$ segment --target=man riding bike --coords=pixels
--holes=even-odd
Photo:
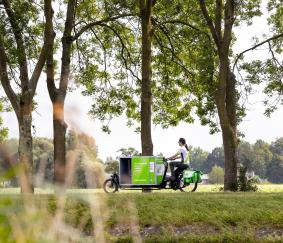
[[[174,167],[180,168],[182,170],[187,168],[184,167],[189,167],[185,165],[187,164],[188,166],[189,162],[189,152],[188,154],[189,149],[185,139],[184,138],[180,138],[178,142],[180,148],[177,153],[167,159],[169,160],[173,160],[180,159],[180,161],[178,161],[170,162],[169,166],[170,166],[171,173],[171,177],[170,178],[172,181],[176,179],[176,177]]]

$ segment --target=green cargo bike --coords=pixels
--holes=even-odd
[[[183,192],[189,191],[194,192],[201,181],[202,172],[197,170],[190,170],[188,165],[184,164],[179,168],[175,169],[176,179],[172,181],[167,173],[168,169],[168,161],[164,158],[160,157],[148,156],[134,156],[132,157],[124,157],[120,158],[119,165],[119,176],[116,172],[108,179],[104,183],[103,188],[106,193],[112,192],[112,193],[116,192],[120,189],[133,190],[155,190],[168,189],[179,190]]]

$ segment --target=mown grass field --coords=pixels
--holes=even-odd
[[[164,191],[151,193],[131,192],[126,191],[108,196],[100,190],[68,190],[67,194],[56,197],[51,190],[36,190],[36,195],[25,197],[21,196],[18,189],[1,189],[0,196],[0,242],[142,242],[283,242],[283,185],[273,185],[269,184],[260,186],[259,192],[253,193],[227,193],[217,191],[220,186],[201,185],[196,193],[185,193],[169,191]]]
[[[258,192],[266,193],[275,192],[283,192],[283,184],[259,184],[257,185],[258,189]],[[204,184],[199,184],[197,189],[195,193],[204,192],[219,192],[223,185],[214,185],[210,184],[206,185]],[[99,192],[104,193],[103,189],[69,189],[68,188],[67,193],[94,193]],[[0,188],[0,195],[5,194],[19,194],[20,192],[20,188]],[[35,194],[53,194],[54,190],[53,189],[49,189],[35,188]],[[175,191],[171,190],[156,190],[158,191],[153,191],[153,193],[176,193]],[[120,190],[119,193],[138,193],[142,191],[140,191]]]

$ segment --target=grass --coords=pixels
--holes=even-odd
[[[270,193],[279,192],[283,192],[283,184],[258,184],[258,192]],[[199,184],[196,193],[203,192],[212,192],[216,193],[220,191],[220,188],[224,186],[223,185],[213,184],[215,185],[209,184]],[[67,193],[71,194],[73,193],[77,194],[81,193],[82,194],[87,193],[87,194],[91,193],[95,193],[99,192],[104,193],[103,189],[69,189],[68,188]],[[0,195],[3,194],[19,194],[20,192],[20,188],[0,188]],[[42,189],[44,188],[35,188],[35,194],[54,194],[54,190],[50,188]],[[171,192],[175,193],[175,191],[171,190],[162,190],[158,191],[153,191],[153,193],[171,193]],[[122,190],[118,193],[138,193],[139,191]]]
[[[56,197],[51,190],[37,190],[35,196],[25,197],[21,196],[18,189],[1,189],[0,198],[0,242],[94,242],[132,242],[141,239],[145,242],[253,242],[283,242],[283,185],[260,185],[260,193],[230,193],[218,192],[218,186],[201,185],[197,193],[168,192],[164,191],[152,193],[126,192],[107,195],[100,190],[68,190],[67,194],[61,197]]]

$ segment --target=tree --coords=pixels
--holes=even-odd
[[[119,170],[119,164],[118,160],[115,160],[111,157],[107,157],[105,163],[105,172],[109,174],[112,174],[116,172],[116,174]]]
[[[274,154],[273,158],[269,164],[268,164],[267,169],[266,176],[267,174],[268,181],[269,181],[273,183],[283,183],[283,156],[275,155]]]
[[[69,130],[67,138],[68,143],[67,150],[67,156],[68,160],[67,167],[67,172],[66,182],[68,186],[79,188],[97,188],[102,186],[104,179],[104,168],[102,163],[97,157],[97,153],[95,140],[91,137],[86,134],[77,132],[73,130]]]
[[[38,26],[42,25],[40,12],[40,8],[36,3],[28,1],[22,1],[12,2],[8,0],[3,0],[0,4],[3,8],[1,11],[0,26],[0,75],[1,83],[8,98],[13,108],[17,118],[19,127],[19,160],[22,166],[21,179],[21,191],[25,193],[33,193],[33,166],[32,143],[31,129],[32,121],[33,99],[38,81],[46,60],[48,51],[51,47],[53,40],[53,36],[51,31],[53,10],[52,11],[51,0],[44,0],[44,11],[45,19],[44,30]],[[33,71],[28,68],[29,61],[36,61]],[[44,31],[44,40],[42,41],[40,37]],[[13,79],[15,86],[11,84]]]
[[[33,167],[35,180],[34,182],[36,186],[43,186],[46,182],[51,183],[53,179],[54,172],[53,149],[53,145],[51,140],[47,138],[33,138],[33,160],[34,158]],[[3,169],[3,173],[6,174],[5,179],[6,181],[10,181],[10,186],[17,186],[21,185],[18,182],[19,176],[17,172],[19,168],[20,163],[17,162],[18,158],[18,152],[17,154],[19,143],[19,139],[8,139],[1,145],[0,164]]]
[[[283,68],[281,55],[283,50],[283,34],[282,13],[283,9],[281,0],[271,0],[273,1],[264,2],[267,6],[267,14],[269,14],[267,19],[269,27],[269,33],[264,33],[260,40],[259,36],[255,38],[255,44],[238,54],[233,66],[233,70],[236,69],[240,72],[244,70],[245,76],[242,81],[248,84],[245,86],[248,87],[246,91],[248,93],[253,90],[253,86],[260,85],[261,90],[263,86],[263,94],[265,94],[263,101],[264,105],[266,106],[265,115],[269,117],[277,108],[281,104],[283,103],[282,94],[283,87],[282,86],[282,76]],[[261,50],[266,47],[267,51],[263,58],[254,58],[251,62],[243,61],[241,64],[244,55],[253,51]]]
[[[134,148],[130,147],[128,148],[122,148],[117,151],[117,153],[120,155],[117,157],[130,157],[140,155],[140,154],[141,153]]]
[[[66,137],[67,125],[64,118],[64,105],[67,92],[69,85],[70,76],[72,66],[74,69],[73,73],[75,74],[76,69],[71,64],[71,58],[75,50],[78,52],[77,59],[79,66],[84,62],[88,64],[92,62],[87,54],[85,56],[85,52],[89,51],[86,46],[90,43],[85,40],[84,34],[87,33],[91,35],[92,40],[98,38],[97,42],[100,42],[96,32],[93,28],[98,26],[106,29],[111,27],[106,24],[109,22],[113,21],[128,15],[119,13],[116,17],[107,12],[100,6],[104,6],[104,0],[99,3],[94,3],[90,1],[84,2],[79,2],[75,0],[68,0],[66,3],[66,12],[61,12],[57,15],[63,16],[64,26],[57,26],[56,30],[59,31],[63,29],[61,36],[61,44],[62,52],[59,54],[53,42],[53,44],[48,56],[46,68],[47,76],[47,85],[50,97],[53,107],[53,119],[54,141],[54,154],[55,172],[54,179],[55,183],[60,185],[64,184],[66,175]],[[55,78],[56,70],[55,61],[57,55],[61,55],[61,65],[59,73],[59,84],[57,87]],[[102,74],[96,69],[92,74],[92,75]],[[94,16],[96,16],[102,19],[95,19]],[[76,47],[75,49],[74,43],[76,43]],[[93,50],[94,52],[98,52],[97,50]],[[94,58],[93,54],[90,58]],[[93,68],[95,66],[89,65]],[[52,27],[52,32],[54,31]]]
[[[190,164],[193,169],[198,169],[202,171],[206,170],[205,169],[205,163],[209,154],[209,153],[203,150],[199,147],[195,148],[192,148],[190,151]]]
[[[46,185],[47,183],[50,184],[53,182],[54,174],[54,159],[53,155],[54,147],[51,139],[45,138],[36,138],[34,139],[33,148],[34,166],[35,180],[36,178],[35,183],[38,187]]]
[[[169,113],[164,112],[168,106],[175,108],[185,121],[192,121],[180,101],[179,93],[184,93],[182,90],[188,90],[184,85],[181,90],[178,82],[183,79],[188,80],[188,71],[180,61],[179,53],[172,54],[171,50],[175,48],[170,45],[171,40],[164,25],[168,18],[173,18],[178,12],[173,3],[166,1],[130,1],[124,2],[118,1],[114,1],[117,7],[115,8],[110,4],[106,4],[108,12],[124,11],[128,11],[130,16],[124,18],[127,25],[120,24],[120,28],[112,24],[111,29],[118,38],[118,42],[109,34],[107,41],[100,37],[105,64],[109,57],[114,66],[119,67],[119,71],[113,75],[105,71],[100,74],[103,81],[103,86],[99,86],[93,77],[93,71],[99,69],[97,66],[89,65],[89,69],[83,70],[80,80],[86,87],[85,94],[94,96],[94,103],[91,110],[91,114],[102,121],[106,121],[107,125],[103,126],[103,131],[110,132],[108,125],[110,120],[115,116],[126,115],[128,120],[126,125],[133,126],[137,121],[141,126],[136,127],[136,131],[141,133],[142,143],[142,147],[148,146],[147,150],[152,150],[151,131],[151,122],[158,123],[165,126],[178,125],[176,119],[171,119]],[[180,54],[186,47],[180,44]],[[173,21],[167,25],[175,29]],[[109,48],[109,41],[110,37],[112,45],[113,49]],[[114,53],[115,57],[115,61],[111,59]],[[136,24],[141,22],[141,26]],[[148,98],[141,97],[146,95]],[[185,108],[189,107],[188,103]],[[139,53],[143,53],[141,57]]]
[[[237,97],[236,88],[236,81],[234,76],[231,72],[229,66],[229,54],[232,37],[232,30],[235,19],[235,6],[236,2],[232,0],[226,0],[224,6],[222,0],[216,1],[214,8],[215,14],[213,19],[207,8],[207,4],[203,0],[199,0],[199,4],[206,23],[209,29],[216,47],[219,60],[218,79],[214,95],[214,100],[217,108],[222,134],[225,157],[225,171],[224,190],[237,191],[237,159],[236,155],[237,137],[236,125],[237,127],[236,110]],[[223,21],[224,25],[221,25]]]
[[[216,165],[214,165],[210,173],[209,174],[209,182],[213,184],[223,184],[224,180],[224,172],[223,168],[220,167]]]
[[[239,163],[240,163],[245,167],[246,167],[248,171],[249,171],[253,170],[253,164],[254,158],[253,149],[250,143],[246,142],[241,142],[238,146],[237,151],[238,155],[238,159]]]
[[[49,52],[46,66],[47,80],[47,85],[50,98],[52,102],[53,110],[53,131],[54,155],[54,180],[55,184],[64,184],[65,180],[66,151],[65,143],[67,126],[64,119],[64,103],[67,91],[70,72],[70,64],[71,48],[73,40],[71,35],[73,27],[75,14],[75,9],[76,1],[72,0],[67,2],[67,8],[65,24],[62,40],[61,68],[59,88],[58,89],[55,84],[54,57],[54,42]],[[52,32],[54,32],[52,24]]]
[[[212,82],[204,83],[204,95],[207,100],[204,106],[201,102],[199,105],[199,114],[203,119],[203,124],[209,124],[215,127],[215,122],[210,123],[212,115],[217,111],[219,121],[221,130],[225,157],[225,171],[224,190],[237,191],[237,157],[236,153],[238,140],[237,135],[237,126],[244,114],[244,109],[238,105],[239,94],[236,88],[237,82],[236,78],[230,65],[232,54],[231,48],[233,43],[233,25],[245,22],[251,23],[252,17],[262,15],[259,9],[260,5],[260,1],[238,1],[228,0],[224,1],[220,0],[209,2],[203,0],[199,0],[198,3],[202,18],[199,23],[205,31],[209,30],[209,41],[214,51],[210,52],[212,62],[209,65],[213,67],[210,72]]]
[[[218,148],[214,148],[211,153],[209,153],[205,162],[203,166],[203,170],[205,173],[209,173],[212,170],[213,166],[217,165],[218,166],[224,168],[225,160],[224,155],[224,151],[223,147],[216,147]]]
[[[283,138],[279,138],[274,142],[271,143],[270,148],[271,153],[272,151],[273,157],[269,164],[268,164],[266,173],[268,180],[274,183],[282,183],[283,181]]]
[[[266,171],[267,167],[270,163],[272,158],[272,153],[269,148],[269,144],[265,142],[262,140],[257,140],[253,146],[253,158],[252,169],[255,173],[257,175],[261,178],[266,178]]]
[[[142,71],[141,98],[141,135],[142,151],[142,155],[153,155],[153,147],[151,135],[151,125],[152,121],[151,117],[152,95],[151,86],[152,86],[151,82],[152,72],[151,61],[152,57],[151,50],[153,30],[151,21],[152,17],[152,9],[156,2],[155,0],[140,0],[140,14],[142,34],[142,62],[141,67]]]
[[[274,156],[275,155],[283,156],[283,137],[276,139],[275,141],[271,143],[270,148],[270,150]]]

